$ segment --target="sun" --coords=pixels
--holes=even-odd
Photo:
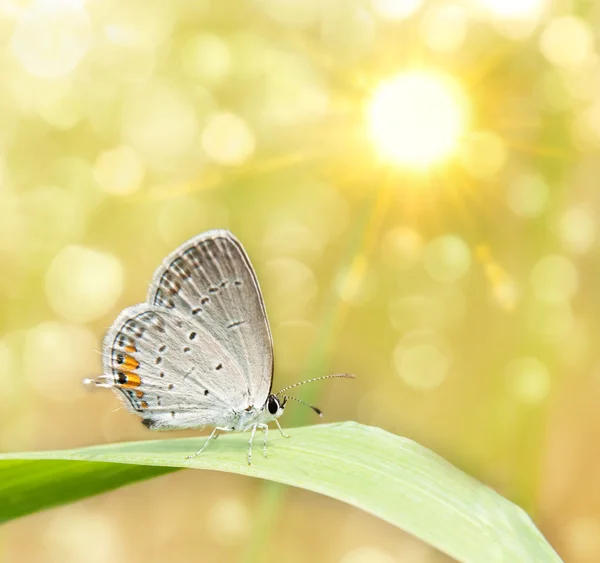
[[[367,105],[367,124],[372,142],[383,159],[397,165],[418,168],[426,168],[449,158],[458,148],[459,140],[465,129],[468,115],[468,106],[466,97],[458,82],[448,75],[431,71],[407,71],[384,81],[377,87]]]

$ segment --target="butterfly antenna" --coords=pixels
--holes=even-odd
[[[285,400],[292,400],[302,404],[310,408],[315,412],[316,412],[319,417],[322,417],[322,411],[316,407],[313,406],[309,404],[302,400],[295,397],[285,395],[283,396]]]
[[[332,374],[311,379],[302,381],[289,386],[282,389],[275,395],[281,394],[283,392],[296,387],[304,384],[326,379],[335,378],[350,378],[354,379],[356,375],[348,373],[341,374]]]

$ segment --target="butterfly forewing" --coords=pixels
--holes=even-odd
[[[106,335],[104,342],[104,373],[113,378],[111,384],[121,395],[128,409],[140,415],[148,426],[155,429],[193,428],[205,425],[224,425],[231,417],[232,410],[243,408],[249,401],[245,378],[238,363],[223,344],[214,339],[210,333],[195,323],[193,319],[162,308],[141,303],[122,312]]]
[[[207,332],[238,364],[244,380],[243,386],[248,393],[250,405],[259,407],[264,404],[271,388],[273,373],[273,352],[271,335],[264,304],[256,276],[247,255],[238,240],[229,231],[215,230],[200,235],[185,243],[166,258],[155,273],[148,294],[148,303],[189,319],[194,326]],[[202,374],[199,370],[196,376],[202,382]]]

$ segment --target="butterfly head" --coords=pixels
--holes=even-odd
[[[273,394],[271,394],[267,399],[266,406],[266,410],[273,419],[280,417],[283,413],[284,409],[287,399],[287,397],[280,398]]]

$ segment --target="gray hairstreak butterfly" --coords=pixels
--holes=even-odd
[[[219,432],[251,431],[247,461],[251,463],[253,437],[257,429],[264,431],[263,452],[266,458],[268,423],[274,422],[285,437],[278,420],[288,399],[306,403],[284,393],[290,389],[308,382],[336,377],[353,378],[353,374],[334,374],[307,380],[272,393],[274,362],[272,337],[260,288],[250,260],[239,241],[227,230],[212,230],[192,238],[168,256],[154,274],[145,303],[134,305],[121,312],[105,336],[103,343],[103,375],[83,382],[114,390],[129,411],[141,416],[143,425],[153,430],[197,429],[207,426],[215,427],[201,449],[189,458],[199,455]],[[310,407],[320,415],[319,409]]]

